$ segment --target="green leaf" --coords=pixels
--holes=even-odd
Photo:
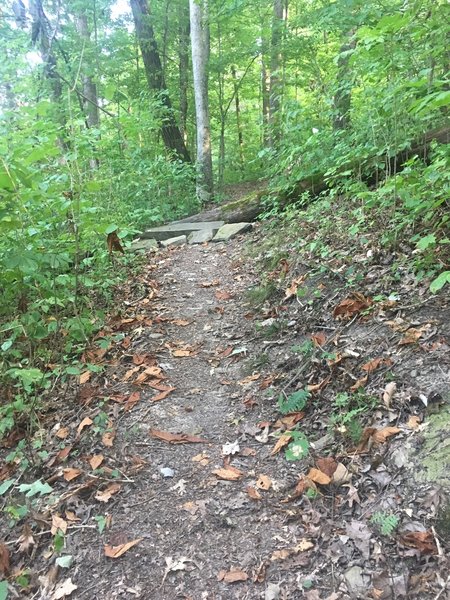
[[[309,443],[306,437],[302,434],[297,434],[293,442],[290,443],[285,453],[286,459],[290,461],[295,461],[300,460],[304,458],[308,455],[309,449]]]
[[[6,580],[2,580],[1,582],[0,580],[0,600],[6,600],[8,597],[8,583]]]
[[[416,244],[417,248],[421,249],[419,250],[424,250],[431,246],[434,246],[436,243],[436,238],[434,234],[430,234],[426,236],[425,236],[419,240]]]
[[[26,497],[32,497],[38,494],[41,496],[43,495],[50,494],[53,490],[51,486],[46,483],[41,481],[42,480],[38,480],[30,484],[21,484],[18,488],[20,492],[25,493]]]
[[[97,524],[100,535],[104,530],[106,526],[106,517],[102,516],[104,515],[99,515],[94,517],[94,520],[97,521]]]
[[[444,271],[435,279],[431,282],[430,286],[430,290],[433,294],[437,292],[444,287],[444,285],[448,283],[450,284],[450,271]]]
[[[113,233],[113,232],[118,230],[118,226],[115,224],[111,224],[106,228],[105,233],[108,234]]]
[[[4,495],[14,484],[14,480],[12,479],[8,479],[10,480],[5,480],[0,486],[0,496]]]
[[[55,562],[59,566],[63,568],[70,568],[73,562],[73,556],[69,555],[65,555],[67,556],[62,556],[57,558]]]

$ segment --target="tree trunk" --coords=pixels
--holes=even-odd
[[[240,110],[239,89],[238,82],[236,74],[236,70],[234,66],[232,66],[231,71],[233,79],[234,94],[235,100],[236,122],[238,140],[239,158],[241,170],[243,170],[244,166],[243,141],[243,134],[241,125],[240,114]]]
[[[213,178],[208,96],[208,83],[209,25],[207,19],[207,0],[190,0],[190,22],[195,104],[197,137],[197,196],[202,203],[210,201],[213,195]]]
[[[270,83],[269,110],[270,136],[270,143],[272,147],[276,146],[280,138],[280,115],[282,84],[282,47],[283,25],[284,7],[283,0],[273,0],[273,15],[271,39]]]
[[[352,51],[356,46],[356,38],[353,37],[353,31],[347,35],[350,39],[344,43],[340,49],[338,58],[337,89],[333,101],[335,112],[333,122],[333,130],[345,129],[349,127],[350,123],[351,91],[352,84],[349,72],[349,64]]]
[[[130,0],[137,36],[143,60],[148,85],[151,91],[158,95],[165,110],[162,121],[161,130],[162,139],[167,149],[178,158],[185,162],[190,162],[190,157],[179,128],[175,120],[171,102],[167,91],[162,69],[161,61],[152,25],[150,19],[150,14],[148,9],[147,0]]]
[[[187,144],[187,128],[188,106],[189,61],[189,38],[190,34],[189,13],[188,3],[182,2],[179,8],[179,44],[178,48],[179,60],[179,79],[180,93],[179,97],[180,107],[180,125],[181,131],[185,144]]]

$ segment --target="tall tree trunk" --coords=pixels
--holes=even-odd
[[[234,94],[235,100],[236,122],[238,141],[239,156],[240,166],[243,171],[244,165],[243,142],[243,134],[241,125],[240,110],[239,88],[237,79],[235,66],[231,66],[231,71],[233,79]]]
[[[280,115],[282,84],[282,48],[283,26],[283,20],[285,13],[285,6],[283,0],[273,0],[273,15],[271,39],[270,84],[269,111],[270,135],[270,140],[271,146],[276,146],[280,137]]]
[[[189,72],[189,39],[190,34],[189,15],[189,5],[183,1],[180,5],[179,10],[179,44],[178,48],[179,62],[179,79],[180,93],[179,97],[180,109],[180,126],[184,141],[187,145],[188,94]]]
[[[201,202],[207,202],[213,198],[213,181],[212,158],[208,99],[208,68],[209,46],[209,24],[207,18],[207,0],[189,0],[190,12],[191,39],[196,119],[197,139],[197,196]]]
[[[162,121],[161,130],[162,139],[167,149],[176,155],[176,157],[186,162],[190,162],[190,157],[183,138],[175,119],[171,103],[166,86],[162,70],[162,66],[153,28],[151,23],[147,0],[130,0],[137,36],[142,56],[147,80],[149,88],[158,95],[165,110]]]
[[[86,123],[88,128],[98,128],[100,123],[100,117],[98,105],[97,87],[93,77],[90,74],[82,73],[82,86],[84,98],[81,100],[84,113],[86,117]],[[81,13],[76,16],[76,24],[79,35],[83,40],[86,46],[89,46],[91,39],[91,32],[89,31],[87,13]],[[98,168],[99,162],[97,157],[93,157],[90,161],[90,165],[93,169]],[[93,149],[95,154],[95,147]]]
[[[351,90],[352,83],[349,71],[349,64],[352,52],[356,46],[356,38],[353,37],[353,31],[348,34],[348,40],[341,46],[337,64],[338,65],[337,80],[337,89],[333,99],[334,111],[333,127],[334,131],[348,128],[350,124]]]

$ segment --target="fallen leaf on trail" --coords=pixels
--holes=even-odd
[[[249,447],[245,448],[241,451],[241,455],[246,457],[251,456],[256,456],[256,450],[252,448],[247,448]]]
[[[114,431],[108,431],[110,432],[105,432],[102,436],[102,442],[105,446],[110,447],[112,447],[116,436],[116,432]]]
[[[72,446],[67,446],[59,451],[55,457],[56,461],[61,462],[62,462],[67,458],[70,453],[72,449]]]
[[[399,341],[398,345],[406,345],[416,343],[422,336],[426,329],[427,328],[423,327],[419,329],[415,328],[412,328],[408,329],[404,337]]]
[[[172,351],[172,356],[177,357],[186,357],[191,355],[191,350],[185,349],[179,349]]]
[[[368,362],[364,364],[361,368],[365,371],[369,373],[370,373],[382,366],[391,366],[392,364],[392,360],[388,358],[387,358],[377,357],[379,358],[375,358]]]
[[[121,345],[124,349],[128,349],[130,347],[131,343],[131,338],[128,336],[127,336],[122,340]]]
[[[256,486],[258,489],[265,490],[269,490],[272,485],[272,481],[271,480],[268,476],[264,475],[259,475],[258,479],[256,482]]]
[[[133,364],[140,366],[145,363],[151,366],[152,364],[156,364],[155,358],[151,358],[150,363],[149,360],[149,355],[147,354],[134,354],[132,360]]]
[[[95,497],[98,501],[103,502],[108,502],[112,496],[120,491],[121,487],[122,486],[118,483],[113,483],[109,485],[108,484],[107,488],[101,491],[100,490],[96,493]]]
[[[51,533],[54,537],[58,531],[59,530],[65,535],[67,531],[68,525],[67,521],[66,521],[61,517],[57,514],[52,514],[52,520]]]
[[[219,291],[219,290],[215,292],[215,296],[217,300],[229,300],[233,297],[232,294],[229,293],[225,291]]]
[[[304,552],[314,547],[314,544],[309,540],[305,538],[304,538],[300,540],[300,542],[295,546],[294,551],[297,552]]]
[[[92,469],[94,470],[98,468],[102,463],[104,460],[104,456],[101,454],[100,454],[92,456],[89,460],[89,463]]]
[[[0,543],[0,572],[2,575],[6,575],[9,573],[10,565],[9,551],[6,545],[2,543]]]
[[[60,439],[66,439],[70,432],[68,427],[62,427],[57,431],[55,435]]]
[[[225,358],[229,356],[232,352],[233,351],[233,347],[231,345],[224,350],[221,352],[220,352],[218,356]]]
[[[372,436],[373,440],[377,443],[384,443],[388,438],[401,432],[401,431],[402,430],[397,427],[387,427],[380,430],[375,431],[375,432]]]
[[[363,387],[367,384],[368,380],[368,375],[366,375],[356,381],[350,388],[351,391],[354,392]]]
[[[120,253],[124,254],[124,250],[122,246],[119,238],[117,234],[117,231],[113,231],[107,235],[107,247],[110,255],[111,255],[113,251],[122,252]]]
[[[311,336],[311,340],[314,344],[314,345],[318,347],[322,347],[325,344],[326,340],[326,335],[322,332],[318,332],[320,333],[312,334]]]
[[[178,326],[184,327],[190,324],[191,322],[191,321],[183,319],[175,319],[169,322]]]
[[[81,384],[85,384],[91,378],[92,372],[90,371],[85,371],[80,375],[79,382]]]
[[[255,373],[255,374],[247,376],[247,377],[239,381],[238,382],[239,385],[245,385],[250,383],[259,379],[261,375],[259,373]]]
[[[218,580],[227,583],[233,583],[242,581],[246,581],[249,577],[247,573],[239,569],[232,569],[229,571],[221,570],[218,575]]]
[[[132,368],[127,371],[122,379],[122,381],[127,381],[136,373],[140,370],[141,366],[140,365]]]
[[[400,544],[410,547],[418,549],[421,553],[426,554],[431,554],[433,555],[438,554],[438,550],[435,539],[431,531],[415,531],[402,534],[399,537]]]
[[[288,432],[281,435],[281,436],[276,443],[271,452],[271,455],[274,455],[278,453],[283,448],[288,445],[292,438],[292,435]]]
[[[292,549],[283,549],[281,550],[277,550],[273,552],[270,558],[271,561],[284,560],[287,558],[293,553]]]
[[[341,485],[347,483],[351,480],[351,474],[347,468],[342,463],[338,463],[336,469],[333,474],[331,480],[332,484]]]
[[[171,387],[169,387],[163,391],[150,399],[153,402],[157,402],[162,400],[166,398],[170,393],[176,389],[177,388]]]
[[[304,412],[294,412],[296,413],[291,413],[277,420],[273,425],[274,429],[286,428],[289,429],[297,424],[301,420],[304,418],[305,414]],[[284,433],[289,433],[288,431]]]
[[[359,293],[356,292],[352,294],[352,296],[347,298],[343,300],[334,308],[333,313],[334,318],[346,319],[350,319],[356,314],[368,308],[372,305],[372,300],[366,297]]]
[[[316,384],[308,384],[306,389],[310,392],[316,392],[320,391],[328,385],[328,384],[331,380],[331,376],[328,376],[318,383]]]
[[[305,281],[306,277],[304,274],[303,276],[296,278],[293,279],[290,285],[285,291],[285,300],[289,299],[294,296],[297,295],[298,287]]]
[[[253,487],[252,486],[248,486],[246,489],[246,492],[251,499],[254,500],[261,500],[261,496],[259,492]]]
[[[199,285],[201,285],[201,287],[207,288],[219,285],[220,283],[221,282],[217,279],[210,282],[203,282]]]
[[[128,551],[131,548],[141,542],[143,538],[139,538],[132,541],[116,546],[104,545],[104,553],[106,557],[113,558],[118,558]]]
[[[79,522],[81,519],[77,517],[75,513],[72,511],[66,510],[65,513],[65,518],[70,522]]]
[[[130,394],[124,406],[124,411],[129,411],[139,402],[140,398],[140,392],[137,391]]]
[[[85,427],[92,425],[93,422],[91,418],[87,417],[85,417],[81,422],[78,427],[77,429],[77,433],[76,437],[78,438]]]
[[[414,430],[418,428],[421,423],[421,419],[419,416],[415,415],[411,415],[408,420],[406,426],[409,428]]]
[[[176,434],[160,430],[151,429],[149,434],[153,437],[169,443],[177,444],[190,443],[209,443],[208,440],[199,437],[186,434],[182,433],[180,434]]]
[[[317,492],[317,488],[314,482],[304,476],[301,476],[298,481],[294,490],[292,494],[291,494],[286,498],[280,501],[286,503],[294,500],[302,496],[308,489],[312,489]]]
[[[192,458],[191,460],[194,462],[198,463],[202,466],[206,466],[210,463],[208,455],[204,453],[200,453]]]
[[[69,482],[78,477],[82,474],[82,470],[75,468],[67,468],[63,470],[63,476],[66,481]]]
[[[277,550],[273,552],[270,558],[271,561],[284,560],[290,556],[295,555],[299,553],[304,552],[314,547],[313,543],[305,538],[303,538],[296,546],[292,548],[288,548]]]
[[[25,524],[23,528],[22,533],[18,540],[19,544],[19,552],[27,552],[35,543],[30,526],[31,525]]]
[[[188,512],[192,515],[194,515],[198,512],[201,507],[202,506],[197,503],[192,501],[188,501],[182,505],[182,509]]]
[[[331,478],[335,472],[337,468],[338,464],[333,457],[325,457],[323,458],[318,458],[316,461],[316,465],[318,469],[327,475]]]
[[[238,469],[230,465],[225,468],[220,468],[211,472],[215,475],[220,479],[232,481],[236,481],[243,477],[244,473]]]
[[[312,467],[307,475],[307,479],[308,478],[316,483],[323,485],[328,485],[331,481],[331,477],[326,474],[318,469]]]
[[[134,382],[136,384],[140,384],[144,382],[151,377],[154,378],[161,378],[162,373],[162,369],[158,367],[154,366],[150,366],[152,367],[148,367],[138,375]]]
[[[389,382],[386,386],[383,393],[383,401],[386,407],[389,408],[392,399],[397,387],[395,382]]]
[[[51,597],[51,600],[61,600],[71,595],[74,590],[78,589],[76,585],[72,583],[71,577],[69,578],[59,584]]]

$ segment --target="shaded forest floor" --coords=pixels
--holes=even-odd
[[[230,599],[436,599],[449,597],[448,565],[445,553],[450,534],[448,425],[450,369],[450,312],[448,293],[433,296],[406,274],[400,281],[392,282],[386,256],[351,249],[353,277],[344,274],[350,252],[331,239],[332,253],[323,259],[320,270],[289,246],[287,233],[276,232],[286,245],[274,246],[273,230],[256,225],[252,233],[228,243],[181,247],[148,256],[139,274],[127,283],[110,323],[86,351],[86,359],[105,368],[101,373],[84,375],[76,385],[53,390],[49,411],[41,418],[48,458],[39,476],[54,490],[33,509],[25,524],[2,530],[10,556],[12,582],[27,573],[31,584],[19,597],[41,598]],[[307,241],[315,239],[313,230],[300,222],[295,227]],[[295,393],[304,390],[310,395],[299,411]],[[56,556],[73,557],[65,563],[55,566]]]

